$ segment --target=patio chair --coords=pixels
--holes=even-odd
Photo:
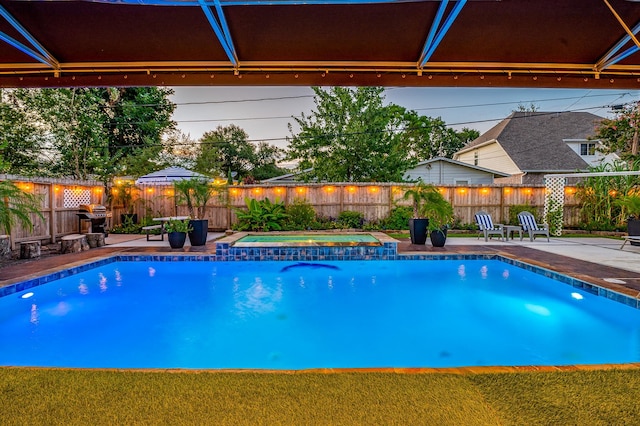
[[[501,240],[504,240],[505,236],[504,231],[504,224],[494,224],[492,220],[491,215],[483,211],[480,211],[475,214],[475,220],[479,228],[478,239],[479,239],[481,234],[484,235],[485,243],[493,235],[499,235]]]
[[[533,214],[527,211],[524,211],[517,214],[519,222],[522,227],[523,231],[529,235],[530,241],[534,241],[536,235],[545,235],[549,242],[549,229],[547,224],[543,224],[542,226],[538,225]]]

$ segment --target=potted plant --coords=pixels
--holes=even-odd
[[[200,177],[194,177],[192,178],[174,182],[174,186],[177,202],[186,204],[189,212],[190,220],[190,225],[192,229],[189,233],[189,239],[192,246],[202,246],[206,244],[208,229],[208,221],[205,217],[207,203],[211,200],[213,193],[208,179]]]
[[[120,216],[121,224],[134,225],[138,223],[138,219],[137,215],[134,211],[136,203],[142,201],[139,199],[134,201],[134,191],[138,189],[131,181],[126,181],[123,183],[117,183],[112,192],[112,200],[117,204],[123,206],[124,212]]]
[[[446,244],[447,231],[450,224],[454,219],[454,211],[452,206],[444,197],[437,188],[430,186],[429,190],[424,192],[425,202],[421,213],[429,219],[428,228],[431,241],[434,247],[442,247]]]
[[[164,226],[167,233],[169,244],[172,249],[182,248],[185,244],[187,233],[191,231],[192,229],[190,225],[190,219],[179,220],[177,219],[169,219]]]
[[[410,199],[412,203],[413,214],[413,218],[409,219],[409,227],[411,242],[413,244],[425,244],[426,240],[429,223],[429,219],[424,214],[424,206],[426,198],[426,194],[430,191],[429,186],[419,181],[415,186],[406,190],[403,199]]]
[[[627,232],[629,236],[640,236],[640,196],[635,194],[621,197],[621,198],[615,201],[617,205],[623,208],[623,215],[626,209],[627,219]],[[640,245],[640,242],[631,241],[631,245]]]

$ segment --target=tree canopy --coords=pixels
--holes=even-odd
[[[284,170],[278,167],[277,162],[283,157],[280,149],[265,142],[261,142],[257,146],[248,140],[248,134],[241,128],[233,124],[225,127],[219,126],[214,130],[206,132],[199,141],[199,146],[196,150],[195,165],[194,169],[200,173],[225,176],[230,172],[236,172],[236,179],[248,178],[265,179],[283,174]]]
[[[596,133],[593,139],[599,139],[602,145],[598,149],[605,153],[616,153],[623,159],[632,162],[639,159],[638,128],[640,124],[640,110],[637,104],[626,105],[616,111],[616,116],[611,119],[603,119],[596,129]]]
[[[7,130],[2,137],[7,147],[3,153],[10,173],[73,177],[81,179],[96,175],[103,179],[116,174],[140,175],[152,170],[155,166],[148,161],[156,156],[163,148],[161,143],[163,134],[176,126],[170,118],[175,106],[167,97],[173,92],[169,89],[153,88],[92,88],[3,90],[0,99],[0,128]]]
[[[330,181],[401,181],[405,171],[421,161],[437,156],[450,156],[464,145],[467,134],[461,135],[446,126],[442,120],[423,116],[397,105],[384,103],[383,87],[361,87],[354,89],[337,87],[326,90],[314,86],[315,100],[315,110],[308,116],[304,114],[299,118],[294,118],[300,129],[297,133],[293,131],[293,125],[288,125],[292,136],[289,140],[288,160],[299,160],[299,170],[307,170],[304,178]]]

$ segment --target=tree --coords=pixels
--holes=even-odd
[[[289,128],[292,136],[289,140],[288,160],[299,160],[299,170],[312,169],[305,176],[306,180],[312,179],[332,181],[401,181],[404,172],[420,161],[438,155],[449,155],[457,149],[459,138],[447,128],[442,120],[425,117],[394,104],[384,105],[383,88],[375,87],[360,87],[356,89],[337,87],[326,91],[314,86],[316,109],[308,116],[302,114],[301,118],[294,118],[301,130],[295,135],[290,124]]]
[[[219,126],[214,130],[205,133],[200,140],[200,145],[196,152],[195,165],[195,170],[203,174],[225,176],[232,172],[236,172],[236,180],[249,177],[260,179],[265,179],[283,174],[285,170],[278,168],[277,163],[283,155],[281,149],[264,142],[260,142],[257,147],[249,141],[247,133],[241,128],[233,124],[225,127]]]
[[[22,111],[25,129],[29,130],[28,125],[34,126],[35,131],[24,131],[19,137],[20,143],[25,147],[30,138],[37,137],[40,142],[38,154],[31,156],[44,164],[50,164],[45,174],[85,179],[92,175],[98,175],[105,183],[115,174],[144,173],[155,168],[148,160],[144,171],[145,159],[151,159],[162,150],[161,138],[163,133],[176,125],[170,119],[175,105],[168,100],[171,90],[155,88],[73,88],[69,89],[20,89],[11,93],[15,100],[11,106],[14,116]],[[7,112],[0,117],[2,127],[13,120]],[[7,157],[14,168],[18,163]],[[137,156],[141,157],[141,161],[132,160]]]
[[[411,139],[411,145],[413,149],[414,156],[417,161],[421,161],[437,157],[443,157],[452,158],[454,154],[472,140],[480,136],[478,131],[466,128],[459,132],[451,128],[447,127],[445,122],[440,117],[434,118],[424,116],[420,116],[411,110],[408,115],[411,119],[411,123],[406,131]]]
[[[259,143],[255,155],[254,163],[251,172],[253,177],[258,180],[262,180],[267,179],[285,174],[287,171],[276,164],[283,158],[283,151],[279,148],[273,145],[271,145],[263,141]]]
[[[216,175],[225,173],[229,170],[237,172],[237,179],[248,174],[254,161],[255,153],[255,148],[248,140],[248,134],[241,128],[233,124],[225,127],[219,125],[215,130],[204,133],[200,140],[200,147],[197,154],[195,165],[195,170],[201,173],[212,175]]]
[[[185,134],[175,128],[167,133],[163,143],[163,151],[158,155],[157,159],[162,167],[176,166],[188,169],[193,169],[195,165],[197,155],[199,148],[196,141],[191,138],[190,134]]]
[[[637,104],[626,105],[616,111],[616,116],[612,119],[603,119],[597,127],[594,138],[600,140],[601,145],[598,149],[605,153],[616,153],[623,159],[629,162],[630,164],[639,159],[638,128],[640,124],[640,106]]]
[[[17,174],[26,176],[43,175],[48,165],[48,160],[41,154],[43,147],[43,138],[40,130],[34,121],[30,119],[30,112],[25,106],[15,95],[15,90],[0,89],[0,153],[3,157],[5,162],[0,170],[5,173]]]

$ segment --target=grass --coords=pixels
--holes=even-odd
[[[0,368],[0,425],[40,424],[57,425],[167,424],[268,425],[292,424],[297,425],[536,425],[567,424],[584,425],[636,424],[640,414],[640,370],[605,370],[570,372],[532,372],[458,375],[454,374],[405,374],[383,373],[292,374],[181,372],[147,372]]]

